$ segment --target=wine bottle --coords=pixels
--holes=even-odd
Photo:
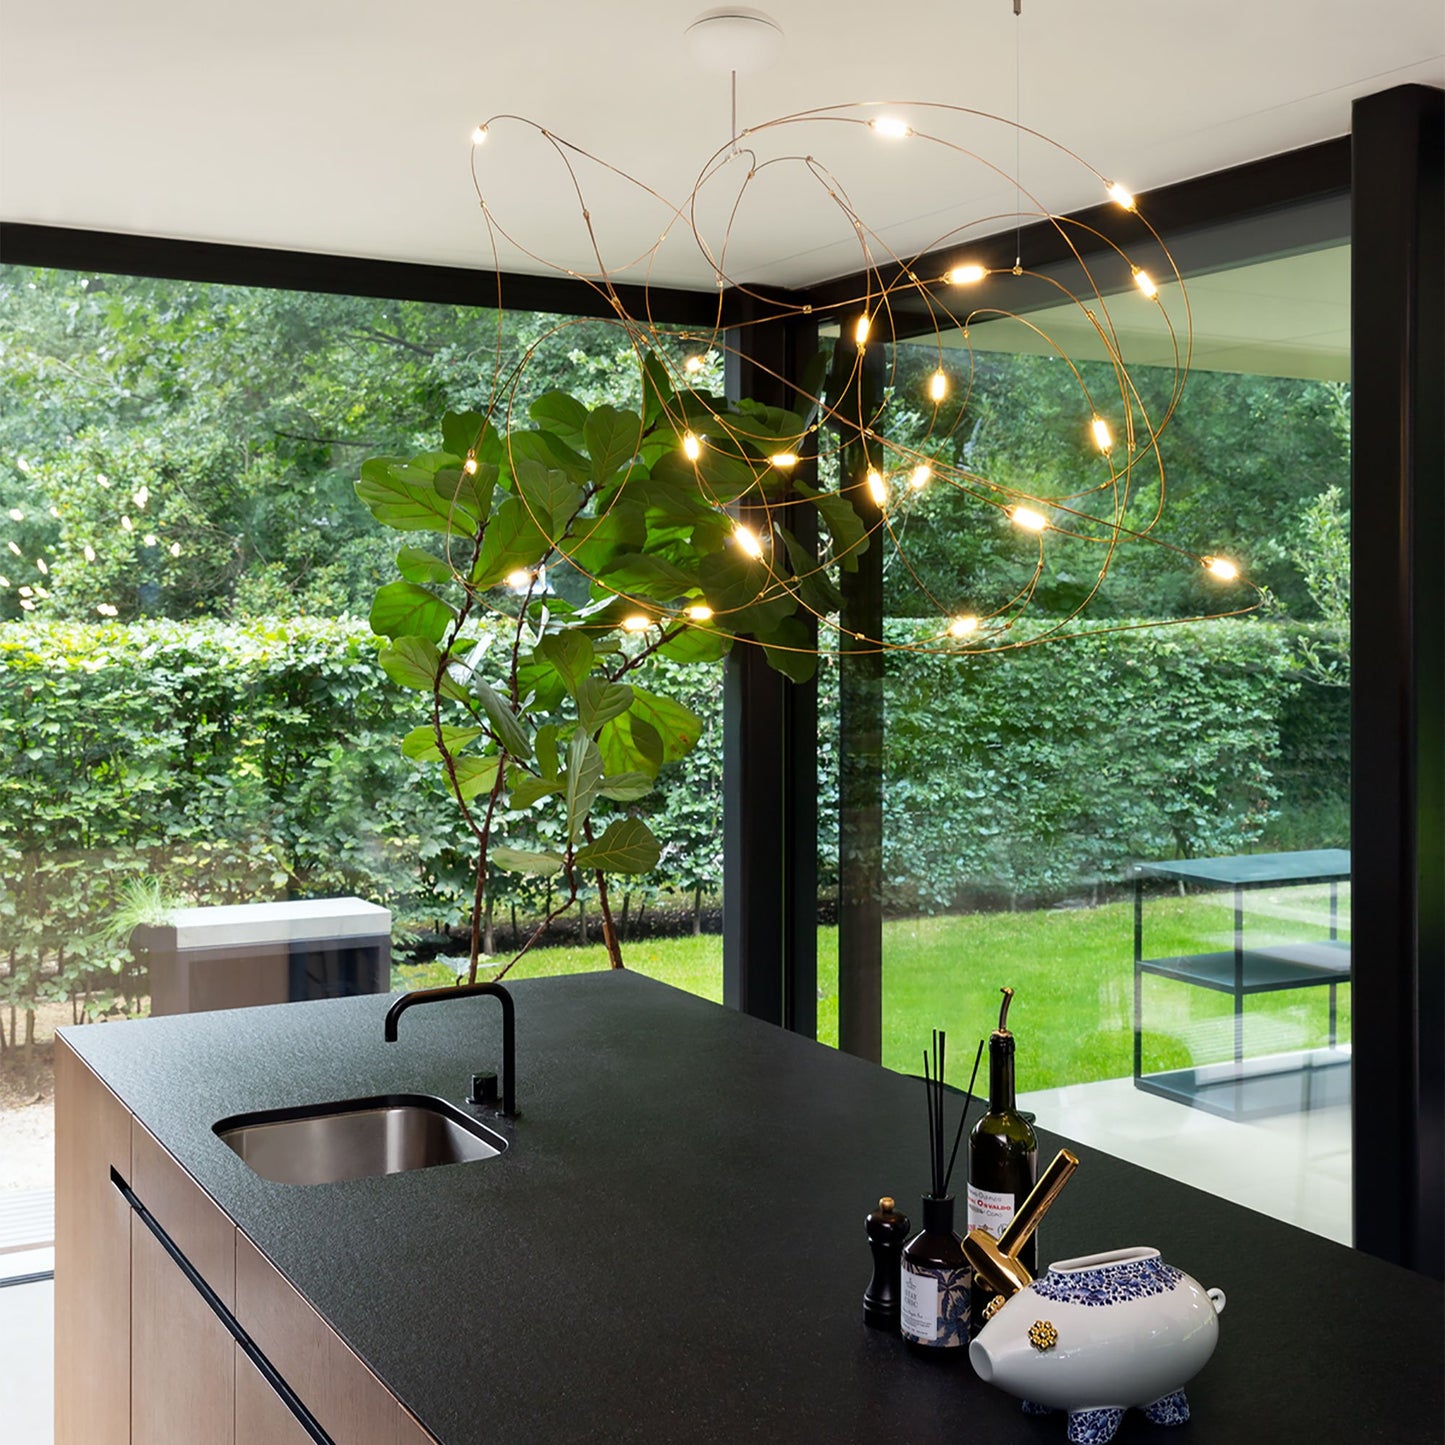
[[[1007,1025],[1007,1016],[1014,990],[1004,987],[998,1027],[989,1037],[989,1108],[970,1132],[967,1201],[967,1228],[982,1228],[997,1240],[1037,1180],[1037,1139],[1032,1125],[1017,1111],[1015,1095],[1015,1040]],[[1025,1244],[1019,1259],[1032,1276],[1037,1270],[1037,1236]],[[971,1312],[974,1329],[981,1328],[987,1300],[976,1290]]]

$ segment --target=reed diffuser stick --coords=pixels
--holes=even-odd
[[[984,1046],[984,1040],[980,1039],[970,1080],[966,1099],[963,1107],[943,1183],[946,1193],[962,1136],[969,1108],[974,1098],[974,1090]]]

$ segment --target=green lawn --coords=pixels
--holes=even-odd
[[[1017,991],[1010,1022],[1019,1038],[1018,1085],[1023,1090],[1128,1076],[1132,1069],[1132,904],[1120,903],[1096,908],[968,915],[891,921],[884,925],[884,1064],[916,1074],[933,1027],[947,1028],[951,1039],[949,1081],[966,1087],[975,1044],[996,1020],[999,987],[1006,984]],[[1162,979],[1145,978],[1145,1069],[1154,1070],[1228,1058],[1232,1049],[1232,1003],[1228,996]],[[1145,952],[1152,957],[1232,947],[1232,915],[1228,895],[1150,899],[1145,912]],[[1317,988],[1255,997],[1246,1002],[1245,1048],[1252,1054],[1320,1046],[1327,1041],[1327,989]],[[634,942],[623,949],[629,968],[704,997],[722,1000],[721,938],[707,936]],[[1323,937],[1327,893],[1323,888],[1264,891],[1248,896],[1248,942]],[[607,968],[605,950],[597,947],[537,949],[522,960],[508,976],[521,979]],[[837,1044],[836,928],[819,929],[819,1039]],[[1351,991],[1339,989],[1339,1038],[1349,1040]],[[1341,889],[1341,918],[1348,918],[1348,889]]]

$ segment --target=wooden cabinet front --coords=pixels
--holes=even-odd
[[[131,1224],[132,1301],[131,1312],[131,1445],[234,1445],[234,1340],[226,1326],[137,1214]]]

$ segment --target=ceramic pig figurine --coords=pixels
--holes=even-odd
[[[1068,1411],[1067,1439],[1077,1445],[1111,1441],[1127,1408],[1138,1407],[1156,1424],[1176,1424],[1190,1417],[1183,1387],[1205,1365],[1217,1343],[1217,1314],[1224,1309],[1225,1295],[1217,1289],[1205,1291],[1192,1278],[1162,1261],[1157,1250],[1141,1246],[1054,1263],[1045,1274],[1007,1300],[970,1345],[970,1360],[980,1378],[1024,1399],[1025,1409],[1038,1414],[1056,1408]]]

